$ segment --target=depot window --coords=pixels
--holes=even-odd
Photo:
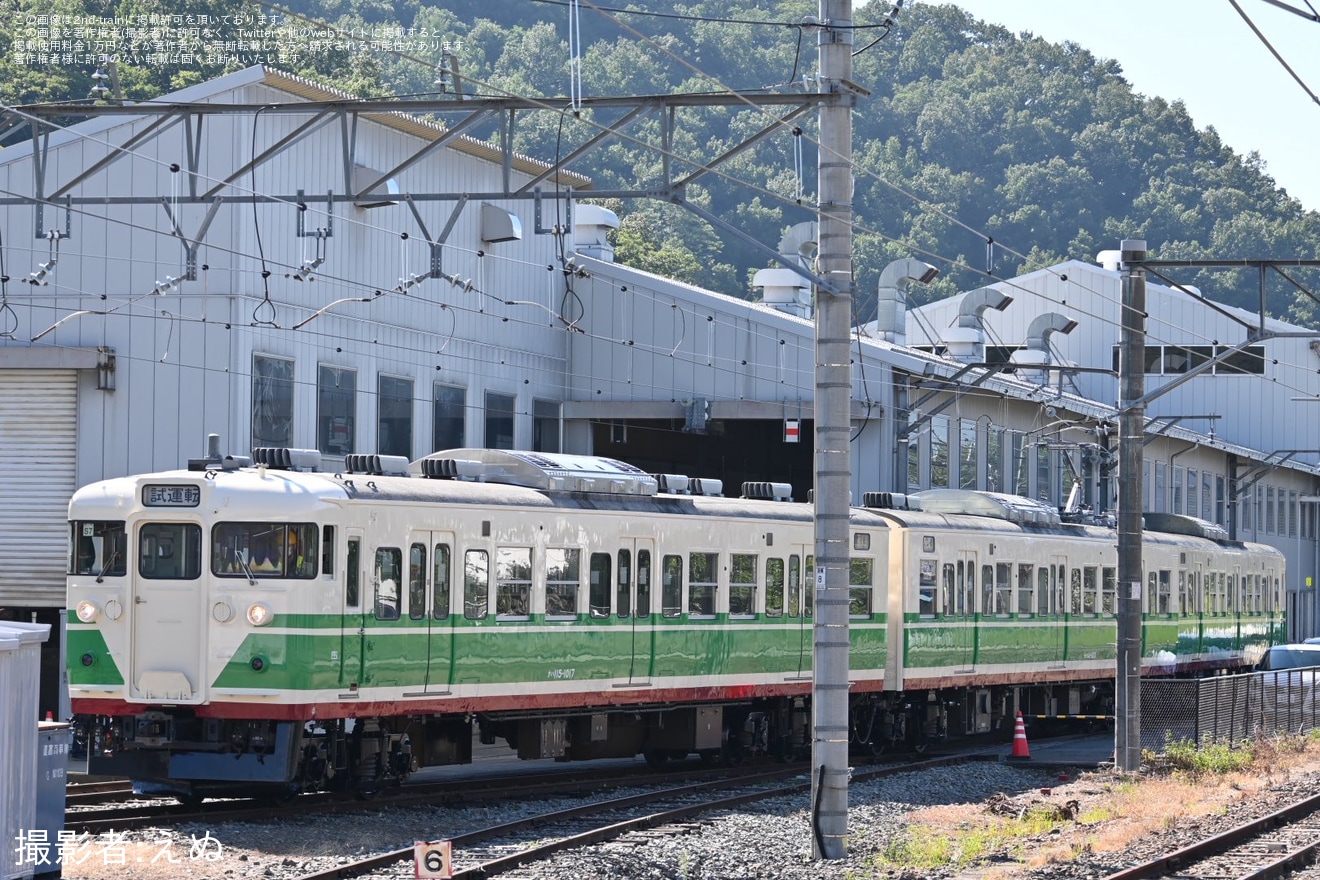
[[[342,456],[355,452],[356,374],[354,370],[326,365],[320,365],[318,371],[318,449],[325,455]]]
[[[254,353],[252,364],[252,390],[251,415],[252,447],[292,447],[293,438],[294,360]]]

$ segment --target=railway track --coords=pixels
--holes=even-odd
[[[1320,845],[1320,794],[1299,800],[1287,807],[1181,849],[1108,875],[1104,880],[1146,880],[1150,878],[1176,878],[1180,880],[1265,880],[1284,876],[1314,861]]]
[[[635,768],[578,768],[566,771],[515,774],[478,779],[471,778],[412,782],[365,800],[341,793],[311,793],[274,803],[267,799],[242,798],[207,801],[197,808],[158,799],[129,806],[66,811],[65,828],[76,832],[92,834],[161,825],[193,822],[248,821],[290,817],[310,810],[322,814],[351,812],[366,809],[509,799],[533,799],[544,796],[587,793],[609,787],[660,785],[678,780],[726,780],[734,771],[724,767],[709,768],[677,765],[665,770],[639,774]],[[777,765],[773,772],[788,775],[803,772],[804,764]],[[130,786],[122,790],[132,797]]]
[[[67,806],[74,806],[103,803],[132,796],[132,784],[126,780],[111,780],[106,781],[79,783],[71,783],[66,787],[65,802]]]
[[[688,833],[693,827],[692,820],[709,813],[738,807],[760,800],[805,793],[812,786],[803,766],[786,767],[661,789],[656,791],[605,800],[479,829],[449,838],[454,854],[453,879],[470,880],[494,876],[532,862],[543,860],[557,853],[604,842],[634,832],[656,829],[656,833]],[[297,880],[349,880],[414,858],[412,848],[391,851],[305,875]],[[853,779],[864,780],[959,763],[974,759],[966,754],[854,771]],[[799,780],[788,784],[776,784],[795,777]]]

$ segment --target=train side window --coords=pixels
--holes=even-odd
[[[1002,616],[1006,616],[1013,610],[1012,599],[1011,563],[997,563],[995,567],[995,614]]]
[[[1079,615],[1083,613],[1082,594],[1082,572],[1080,568],[1070,568],[1069,593],[1069,613],[1073,615]]]
[[[942,566],[943,584],[943,616],[957,616],[958,590],[954,563],[946,562]]]
[[[688,611],[689,615],[706,617],[715,615],[717,592],[718,564],[718,553],[708,552],[692,552],[689,557],[689,596]]]
[[[449,544],[435,544],[433,558],[433,582],[432,615],[433,619],[440,620],[448,619],[450,613],[451,555],[451,549]]]
[[[1226,595],[1226,611],[1233,613],[1239,610],[1238,598],[1235,590],[1226,588],[1226,576],[1224,572],[1218,572],[1216,575],[1219,590]]]
[[[995,613],[995,583],[993,566],[989,564],[983,564],[981,573],[982,587],[983,592],[981,605],[983,614],[989,615]]]
[[[801,581],[800,556],[794,554],[789,556],[788,565],[787,592],[787,614],[791,617],[800,617]]]
[[[348,542],[346,558],[345,605],[351,608],[359,607],[360,602],[359,578],[360,574],[360,540],[352,537]]]
[[[765,614],[769,617],[779,617],[783,615],[785,576],[784,560],[779,558],[769,558],[766,563],[766,589]]]
[[[631,552],[626,549],[620,549],[617,555],[617,574],[616,613],[621,618],[628,618],[631,614]]]
[[[374,613],[376,618],[382,620],[399,620],[400,580],[402,572],[402,551],[397,548],[382,547],[377,549],[375,559],[374,583],[376,592]]]
[[[76,521],[71,524],[71,550],[69,565],[69,574],[118,577],[126,574],[127,536],[124,521]]]
[[[937,561],[933,559],[920,559],[919,564],[918,605],[918,614],[923,617],[932,617],[936,615],[937,588],[936,577]]]
[[[1052,572],[1053,606],[1053,613],[1062,614],[1066,612],[1067,606],[1065,601],[1066,573],[1065,565],[1059,563]]]
[[[869,558],[851,558],[849,572],[849,615],[857,617],[869,617],[872,611],[873,575],[873,560]]]
[[[610,616],[611,570],[611,556],[607,553],[591,553],[589,561],[589,613],[594,618],[606,618]]]
[[[758,556],[754,554],[731,554],[729,605],[730,616],[749,617],[755,616],[758,588]]]
[[[1098,607],[1098,570],[1096,566],[1084,566],[1083,571],[1083,613],[1089,615],[1095,615]]]
[[[680,616],[682,612],[682,598],[683,568],[681,556],[673,555],[665,555],[662,561],[662,616],[671,618]]]
[[[805,570],[809,579],[804,588],[803,593],[803,617],[812,617],[814,605],[816,571],[813,556],[807,555],[805,565]]]
[[[410,545],[409,558],[409,576],[408,615],[410,619],[416,620],[425,619],[427,614],[426,601],[427,551],[426,546],[421,543],[414,543]]]
[[[577,613],[580,578],[580,550],[572,548],[547,548],[546,553],[546,616],[554,618],[575,618]]]
[[[1253,609],[1251,593],[1246,584],[1243,584],[1242,595],[1242,608],[1244,612],[1250,613]],[[1234,594],[1238,588],[1238,582],[1234,573],[1227,574],[1227,584],[1230,595]]]
[[[1050,576],[1052,572],[1052,566],[1045,566],[1037,569],[1036,575],[1037,587],[1036,605],[1038,615],[1047,616],[1051,614],[1050,603],[1051,592],[1050,587]]]
[[[650,550],[638,550],[637,559],[637,575],[636,604],[634,610],[634,616],[640,618],[649,618],[652,609],[650,589],[651,559]]]
[[[1033,585],[1034,566],[1029,563],[1018,563],[1017,591],[1017,613],[1021,616],[1030,616],[1033,612],[1035,599]]]
[[[1100,610],[1103,615],[1112,616],[1116,613],[1116,585],[1117,581],[1116,568],[1110,566],[1102,567],[1101,598]]]
[[[334,568],[335,526],[326,525],[322,527],[321,574],[333,577]]]
[[[1172,572],[1169,570],[1159,570],[1159,578],[1156,611],[1161,614],[1168,614],[1170,611],[1170,607],[1172,583]]]
[[[467,550],[464,556],[464,614],[467,619],[483,619],[488,615],[489,601],[489,558],[486,550]]]
[[[530,604],[532,561],[532,548],[514,547],[501,547],[497,549],[496,572],[496,617],[526,618],[530,613]]]
[[[1188,576],[1185,570],[1179,569],[1177,573],[1177,594],[1178,610],[1180,614],[1187,615],[1191,610],[1192,601],[1190,592],[1188,588]]]
[[[143,524],[139,536],[139,572],[142,577],[150,579],[195,579],[200,577],[201,571],[200,549],[201,545],[201,528],[193,524]]]

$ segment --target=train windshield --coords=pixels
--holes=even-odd
[[[220,523],[214,527],[212,535],[212,573],[219,576],[237,577],[314,578],[317,572],[318,530],[314,523]]]
[[[71,534],[68,574],[117,577],[126,575],[127,540],[124,521],[72,521]]]

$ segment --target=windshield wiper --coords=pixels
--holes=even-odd
[[[96,580],[97,583],[102,583],[106,572],[114,563],[118,555],[118,550],[114,550],[111,554],[108,560],[99,569],[97,573]]]
[[[247,577],[251,585],[256,585],[257,581],[246,562],[237,548],[234,548],[234,554],[235,558]]]

